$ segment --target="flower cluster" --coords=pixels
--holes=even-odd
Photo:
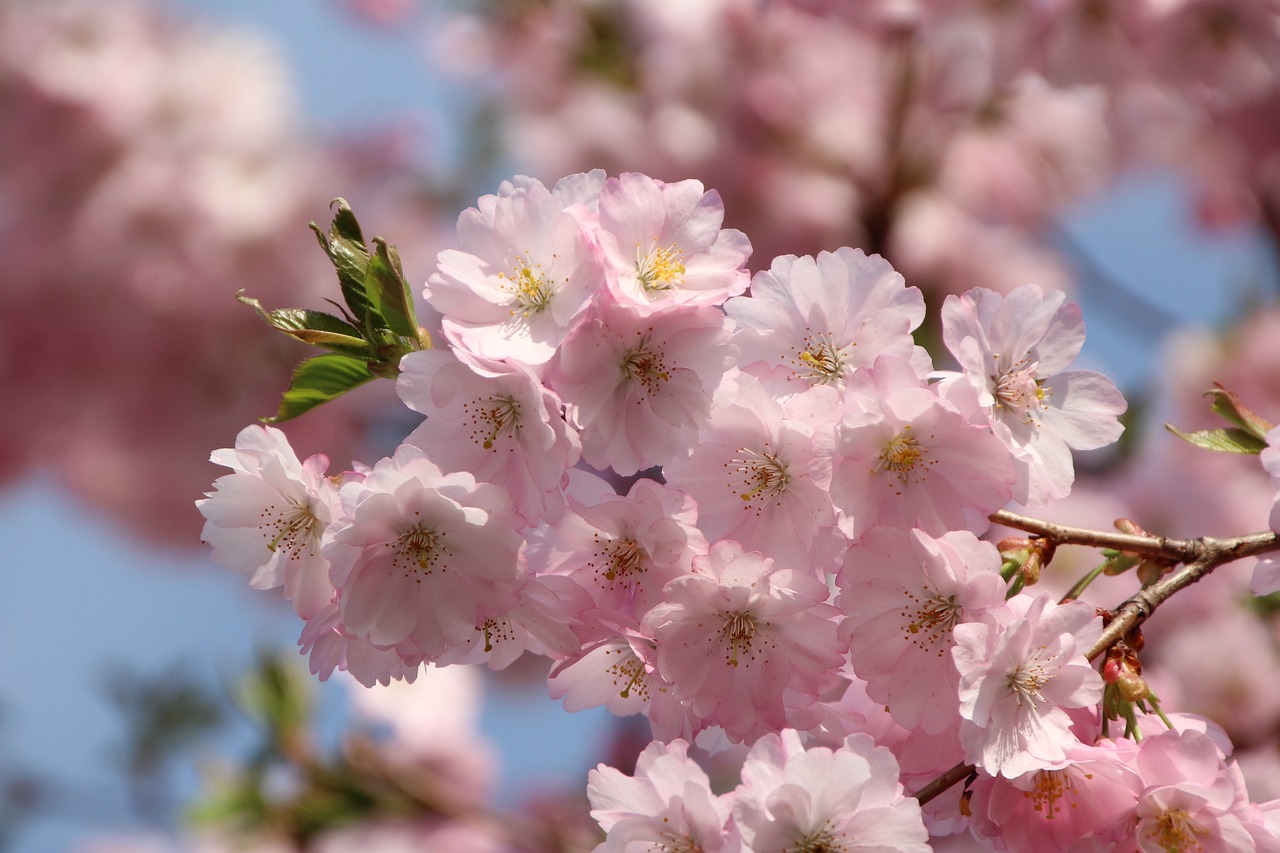
[[[1195,761],[1229,768],[1211,740],[1191,731],[1137,754],[1100,736],[1104,679],[1084,657],[1103,627],[1092,605],[1012,589],[1000,550],[982,538],[992,513],[1013,502],[1038,507],[1071,491],[1074,451],[1101,447],[1117,438],[1125,402],[1105,376],[1070,368],[1085,335],[1078,308],[1033,286],[948,297],[942,308],[942,339],[959,369],[941,372],[911,335],[925,317],[924,297],[883,259],[854,249],[778,258],[752,278],[745,267],[751,248],[744,234],[724,227],[721,198],[695,180],[667,183],[634,172],[610,178],[597,170],[546,185],[519,177],[460,215],[457,248],[444,251],[424,290],[448,347],[406,354],[396,385],[403,403],[426,418],[388,459],[329,477],[323,457],[300,462],[273,428],[249,427],[213,460],[232,469],[199,504],[216,558],[262,587],[281,586],[306,624],[300,642],[319,676],[343,669],[365,684],[415,678],[423,664],[480,663],[500,669],[527,651],[553,659],[548,688],[572,710],[602,705],[617,714],[645,714],[655,737],[632,780],[606,768],[592,776],[593,813],[609,836],[603,849],[926,849],[926,838],[968,828],[985,839],[1008,811],[1005,787],[1044,792],[1051,813],[1090,777],[1116,780],[1133,802],[1107,805],[1107,824],[1071,825],[1058,842],[1191,839],[1210,832],[1273,839],[1226,768],[1208,806],[1181,784],[1205,784],[1203,775],[1169,780],[1164,755],[1186,748]],[[904,797],[958,762],[971,764],[991,788],[989,812],[969,819]],[[750,746],[738,791],[717,797],[686,751],[690,743]],[[1002,840],[1038,838],[1039,809]]]

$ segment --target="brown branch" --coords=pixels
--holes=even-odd
[[[1112,549],[1134,553],[1142,556],[1184,561],[1193,560],[1201,553],[1200,540],[1186,540],[1155,536],[1147,536],[1073,527],[1052,523],[1006,511],[1001,509],[990,516],[991,521],[1051,540],[1056,544],[1070,544]]]
[[[1207,537],[1191,540],[1182,540],[1089,530],[1058,525],[1004,511],[999,511],[991,515],[992,521],[1054,540],[1058,544],[1079,544],[1133,552],[1146,556],[1177,560],[1184,563],[1182,567],[1137,592],[1118,607],[1097,641],[1085,654],[1089,660],[1094,660],[1132,630],[1147,620],[1161,604],[1177,592],[1195,583],[1221,565],[1240,559],[1280,549],[1280,536],[1273,532],[1259,533],[1228,539]],[[915,796],[922,805],[931,801],[974,771],[974,765],[959,763],[921,788]]]

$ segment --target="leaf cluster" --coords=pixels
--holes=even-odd
[[[394,378],[398,373],[400,359],[409,352],[430,348],[430,336],[417,323],[411,294],[396,248],[377,236],[367,245],[356,217],[346,201],[338,197],[330,204],[335,216],[326,232],[313,222],[309,224],[336,271],[344,305],[334,302],[341,315],[301,308],[265,309],[258,300],[238,293],[238,300],[254,309],[269,326],[297,340],[328,351],[324,354],[306,359],[297,366],[275,416],[262,419],[269,424],[286,421],[376,378]]]

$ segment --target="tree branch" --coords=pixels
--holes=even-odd
[[[1200,540],[1186,540],[1155,536],[1146,536],[1073,527],[1048,522],[1000,509],[989,517],[993,522],[1040,536],[1051,540],[1056,544],[1072,544],[1126,551],[1144,556],[1184,561],[1195,559],[1200,553]]]
[[[1183,563],[1182,567],[1137,592],[1118,607],[1097,641],[1085,654],[1089,661],[1099,657],[1116,642],[1147,620],[1161,604],[1177,592],[1195,583],[1221,565],[1240,559],[1280,549],[1280,534],[1268,532],[1226,539],[1207,537],[1191,540],[1183,540],[1090,530],[1059,525],[1005,511],[999,511],[991,515],[991,521],[1051,539],[1058,544],[1077,544],[1128,551],[1146,556],[1177,560]],[[974,771],[974,765],[959,763],[923,787],[914,795],[923,806]]]

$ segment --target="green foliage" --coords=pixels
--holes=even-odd
[[[301,362],[295,370],[289,388],[284,392],[276,416],[262,419],[268,423],[277,423],[291,419],[319,405],[335,398],[374,378],[367,361],[338,353],[331,353],[314,357]]]
[[[1203,449],[1240,454],[1259,454],[1267,445],[1266,436],[1273,426],[1270,422],[1245,407],[1235,395],[1220,384],[1215,382],[1215,388],[1204,395],[1212,398],[1211,409],[1234,426],[1222,428],[1201,430],[1188,433],[1182,431],[1167,423],[1166,428],[1175,435],[1192,444]]]
[[[327,354],[305,360],[297,367],[275,415],[262,419],[270,424],[286,421],[378,377],[393,378],[398,374],[399,361],[406,353],[431,347],[429,335],[417,325],[411,292],[395,248],[375,236],[369,249],[354,213],[342,198],[331,203],[335,214],[327,233],[314,223],[309,224],[335,269],[345,307],[336,303],[343,316],[302,308],[265,309],[258,300],[238,292],[237,299],[255,310],[269,326],[299,341],[327,350]]]

